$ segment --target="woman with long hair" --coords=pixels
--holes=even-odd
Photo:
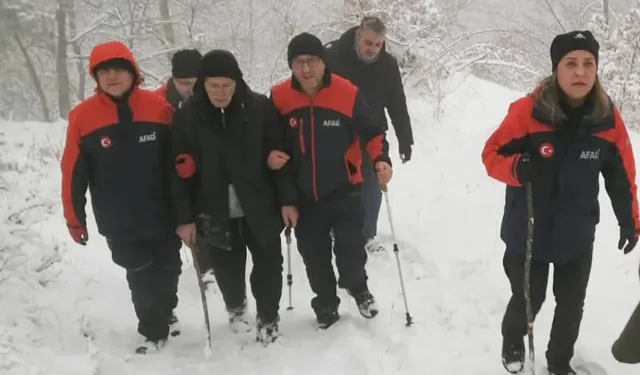
[[[597,75],[599,44],[590,31],[574,31],[554,37],[550,52],[553,72],[530,94],[512,103],[505,118],[487,141],[482,154],[482,159],[489,176],[507,184],[501,237],[506,246],[503,264],[512,292],[502,323],[502,362],[509,372],[516,373],[522,370],[525,356],[524,336],[527,332],[527,315],[525,307],[525,265],[527,237],[532,236],[530,276],[528,286],[533,317],[539,312],[545,298],[549,276],[549,265],[554,264],[553,289],[556,305],[546,356],[549,373],[553,375],[577,374],[570,365],[582,318],[584,302],[591,269],[595,230],[600,218],[598,197],[600,173],[604,176],[606,190],[611,200],[620,229],[618,248],[626,254],[633,250],[638,240],[639,220],[634,156],[624,122],[603,88]],[[526,189],[531,189],[532,213],[527,208]],[[528,233],[528,221],[531,216],[535,225],[532,233]]]

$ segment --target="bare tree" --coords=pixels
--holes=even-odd
[[[57,30],[56,72],[58,91],[58,106],[60,117],[66,119],[71,108],[70,95],[69,91],[70,87],[68,68],[67,48],[68,44],[66,35],[67,23],[67,17],[68,3],[64,0],[57,0],[56,18]]]
[[[175,47],[176,43],[175,37],[173,29],[170,11],[169,6],[169,0],[159,0],[159,9],[162,21],[162,25],[166,42],[165,47]],[[167,58],[170,62],[172,54],[167,52]]]

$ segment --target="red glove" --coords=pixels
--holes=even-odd
[[[67,225],[68,227],[69,232],[74,241],[79,244],[85,246],[88,240],[88,233],[86,227],[79,225]]]

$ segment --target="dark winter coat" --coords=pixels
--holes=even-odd
[[[612,346],[612,354],[617,361],[628,364],[636,364],[640,363],[640,302],[635,309],[619,337]]]
[[[625,125],[616,108],[611,104],[610,114],[602,119],[594,119],[584,115],[591,112],[589,104],[577,109],[564,108],[570,117],[566,120],[556,124],[551,120],[550,111],[537,98],[536,92],[511,104],[507,116],[487,141],[482,154],[482,158],[489,176],[507,184],[501,236],[509,251],[524,252],[527,232],[527,206],[524,186],[516,179],[515,168],[522,153],[528,153],[536,166],[537,176],[532,183],[534,219],[533,258],[543,261],[562,263],[593,249],[596,226],[601,218],[598,199],[600,174],[604,176],[606,190],[611,200],[619,225],[626,228],[640,228],[636,190],[634,157]]]
[[[356,87],[347,80],[326,71],[324,77],[323,86],[313,99],[303,92],[298,81],[293,77],[273,87],[271,91],[271,99],[279,114],[281,127],[286,135],[287,144],[285,150],[291,157],[286,167],[296,178],[296,190],[302,193],[301,200],[317,202],[325,198],[360,189],[362,178],[361,168],[373,168],[373,165],[363,165],[361,142],[362,140],[372,162],[384,161],[391,164],[388,154],[388,145],[384,137],[384,127],[378,119],[371,116],[370,111]]]
[[[175,224],[169,185],[173,174],[173,165],[169,155],[171,140],[170,126],[173,113],[166,101],[153,92],[138,88],[140,74],[131,52],[120,42],[109,42],[97,46],[92,52],[90,59],[90,71],[93,77],[95,67],[110,59],[123,59],[129,61],[137,76],[135,86],[127,97],[117,101],[99,90],[70,111],[66,143],[61,163],[62,173],[62,199],[66,223],[73,226],[86,225],[86,189],[90,190],[93,210],[99,233],[110,239],[126,241],[159,237],[175,233]]]
[[[400,71],[397,60],[388,52],[384,46],[375,62],[364,62],[359,58],[355,49],[355,35],[357,27],[353,27],[346,32],[337,40],[327,44],[328,51],[326,62],[331,71],[349,80],[358,87],[375,116],[379,117],[384,124],[386,130],[388,126],[384,110],[387,109],[390,118],[399,142],[400,149],[413,145],[413,135]]]
[[[177,176],[173,183],[173,195],[179,224],[196,223],[200,233],[205,232],[204,224],[226,234],[229,218],[229,184],[233,186],[252,234],[263,246],[273,241],[277,237],[284,227],[280,211],[283,200],[278,195],[276,176],[267,166],[267,156],[272,147],[274,137],[270,132],[277,123],[275,111],[267,97],[252,91],[241,81],[237,83],[236,92],[230,104],[223,112],[211,105],[204,90],[203,80],[199,78],[194,88],[194,94],[180,105],[175,115],[173,139],[173,156],[176,161]],[[208,224],[198,217],[203,214],[209,217]]]

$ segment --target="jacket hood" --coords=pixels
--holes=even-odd
[[[89,72],[92,78],[96,81],[95,68],[99,65],[109,60],[120,59],[128,61],[132,66],[136,75],[135,80],[135,85],[139,85],[141,82],[141,76],[139,68],[130,49],[123,43],[119,41],[111,41],[102,43],[96,45],[92,50],[89,57]]]

